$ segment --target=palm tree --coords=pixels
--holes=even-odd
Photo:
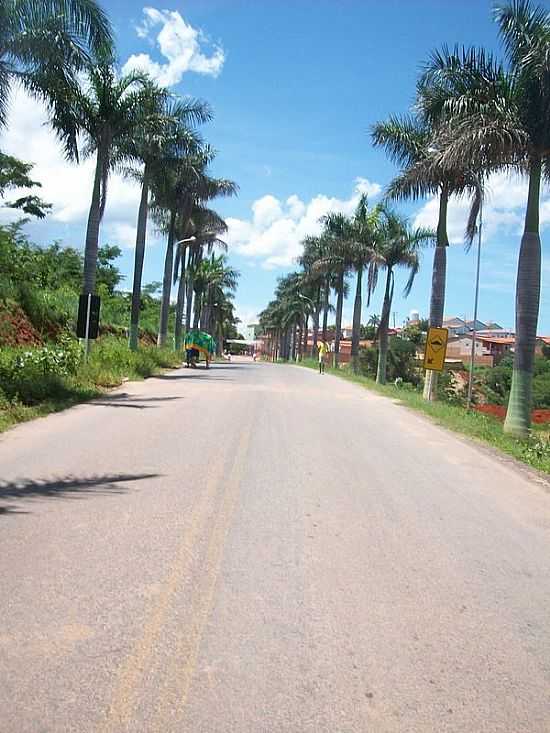
[[[415,277],[419,269],[419,248],[428,241],[434,238],[434,233],[424,229],[411,230],[406,220],[389,210],[384,210],[368,272],[368,291],[369,301],[377,283],[379,269],[386,269],[386,279],[382,311],[378,333],[379,348],[377,374],[376,381],[380,384],[386,383],[386,369],[388,346],[388,329],[394,290],[394,270],[398,267],[409,269],[409,277],[403,292],[405,298],[410,293]]]
[[[279,351],[284,359],[294,359],[296,355],[301,356],[303,347],[302,337],[304,328],[305,315],[308,309],[307,301],[303,297],[303,289],[308,277],[301,272],[294,272],[279,278],[275,294],[276,299],[271,315],[277,326],[280,342]]]
[[[226,255],[222,254],[217,257],[213,252],[210,257],[202,261],[195,275],[194,284],[200,318],[200,327],[212,335],[218,330],[215,316],[216,310],[226,298],[227,294],[235,291],[240,273],[229,266]]]
[[[176,231],[185,232],[188,228],[189,220],[192,214],[196,191],[203,191],[207,184],[205,180],[204,167],[213,155],[207,145],[194,154],[167,160],[167,165],[157,171],[157,175],[152,182],[152,200],[151,205],[156,221],[167,236],[167,247],[165,259],[160,319],[157,343],[159,347],[165,346],[167,337],[170,295],[174,270],[174,248]],[[182,237],[176,250],[175,276],[174,283],[178,278],[181,266],[185,273],[185,254],[187,245],[195,237]],[[178,341],[181,341],[181,327],[178,331]],[[178,303],[184,301],[180,297]],[[181,326],[181,310],[179,316]],[[183,277],[181,283],[186,282]]]
[[[91,55],[111,53],[113,43],[112,28],[106,15],[95,0],[1,0],[0,5],[0,127],[5,127],[7,120],[9,93],[12,82],[17,80],[32,94],[46,102],[52,110],[60,114],[65,106],[67,90],[77,85],[77,74],[89,61]],[[76,145],[76,133],[71,140],[71,145]]]
[[[236,194],[238,187],[232,180],[211,177],[208,173],[207,167],[214,157],[214,152],[206,145],[198,154],[190,157],[179,171],[176,181],[175,197],[174,201],[178,202],[179,212],[177,226],[183,240],[176,251],[176,260],[174,272],[174,283],[179,279],[176,313],[176,349],[180,348],[186,286],[191,299],[193,295],[192,268],[188,268],[186,261],[187,251],[192,252],[194,261],[190,264],[197,265],[205,245],[210,248],[215,244],[225,245],[217,236],[228,230],[225,222],[213,212],[206,216],[203,204],[219,196],[231,196]],[[163,303],[169,299],[169,289],[163,293]],[[190,238],[195,243],[190,244]]]
[[[147,87],[140,127],[130,144],[127,154],[142,163],[144,169],[136,175],[141,183],[141,194],[137,225],[129,345],[132,350],[137,350],[139,338],[139,321],[141,301],[141,284],[145,247],[150,186],[159,174],[176,159],[196,151],[200,142],[189,126],[197,122],[205,122],[211,118],[211,112],[205,104],[194,100],[184,101],[170,99],[166,91],[159,88],[150,82]]]
[[[327,253],[323,259],[319,261],[317,267],[327,274],[333,274],[335,278],[335,287],[337,299],[336,304],[336,315],[334,353],[334,366],[338,367],[343,305],[346,288],[346,276],[353,267],[354,256],[353,251],[353,231],[351,219],[342,213],[330,213],[320,219],[324,225],[323,238],[327,246]]]
[[[194,280],[195,274],[199,269],[205,251],[209,256],[215,246],[227,251],[227,244],[219,237],[227,231],[227,226],[224,220],[213,210],[195,203],[191,217],[188,221],[185,233],[188,238],[192,238],[193,242],[189,246],[189,256],[186,265],[185,260],[185,251],[180,258],[181,271],[179,275],[178,302],[176,314],[176,337],[178,328],[182,327],[183,299],[180,294],[186,292],[186,330],[190,329],[193,309],[193,298],[195,294]],[[193,328],[197,328],[200,320],[201,309],[199,304],[195,298],[195,311],[193,321]],[[178,336],[175,340],[178,344]]]
[[[426,82],[445,92],[431,100],[430,108],[436,115],[442,107],[453,122],[446,148],[442,156],[442,163],[450,166],[465,159],[471,167],[485,174],[499,168],[511,169],[528,176],[529,182],[524,228],[520,246],[516,287],[516,338],[512,384],[504,430],[518,437],[527,437],[530,425],[532,379],[534,364],[536,332],[540,298],[541,249],[539,231],[539,218],[541,177],[550,175],[550,127],[547,123],[550,92],[550,15],[545,9],[533,5],[526,0],[516,0],[497,9],[495,15],[507,60],[506,68],[482,50],[446,51],[433,54],[426,76]]]
[[[327,280],[327,276],[316,268],[316,263],[324,258],[324,246],[322,237],[308,236],[303,241],[303,254],[298,258],[297,262],[303,269],[307,277],[308,293],[304,293],[305,297],[309,298],[313,305],[311,312],[313,323],[313,327],[311,356],[315,357],[317,353],[317,346],[318,340],[320,315],[322,307],[321,299],[324,287]],[[307,321],[306,323],[306,338],[307,336]],[[324,334],[326,337],[326,325]],[[306,349],[307,347],[307,337],[306,339]]]
[[[379,315],[375,314],[371,314],[371,315],[368,320],[367,325],[376,328],[378,327],[380,323],[380,319]]]
[[[95,292],[100,224],[105,211],[109,175],[114,167],[123,163],[124,157],[122,152],[125,142],[134,134],[141,122],[143,91],[147,79],[143,74],[133,73],[120,77],[109,59],[90,65],[87,71],[87,84],[84,88],[74,87],[62,115],[53,114],[52,125],[58,137],[63,141],[72,158],[78,159],[78,150],[70,144],[74,130],[83,136],[85,155],[95,154],[96,162],[93,188],[86,233],[82,293],[87,294]]]
[[[365,194],[360,199],[355,211],[352,223],[352,236],[351,255],[353,267],[357,274],[353,316],[351,354],[351,364],[354,372],[358,372],[359,366],[359,348],[361,325],[362,303],[362,281],[364,269],[370,262],[374,252],[379,225],[380,213],[379,206],[369,211]]]
[[[439,197],[439,206],[436,243],[434,254],[430,303],[430,327],[441,327],[444,315],[448,239],[447,230],[447,212],[450,195],[474,194],[466,235],[467,247],[471,244],[476,216],[479,209],[481,186],[479,177],[460,162],[452,168],[438,165],[441,144],[437,137],[438,128],[446,124],[446,116],[442,109],[438,117],[391,116],[387,121],[378,123],[372,129],[373,144],[384,148],[390,158],[401,167],[401,172],[388,186],[387,197],[397,200],[407,198],[417,200],[431,194]],[[437,372],[429,370],[426,374],[424,389],[424,399],[436,400]],[[418,85],[418,107],[422,110],[427,100],[433,98],[434,90],[424,81]]]

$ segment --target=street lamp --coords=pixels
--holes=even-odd
[[[308,301],[312,306],[313,307],[315,307],[315,304],[311,299],[306,296],[302,294],[299,293],[297,294],[300,299]]]
[[[176,246],[183,243],[193,242],[196,241],[196,237],[195,236],[191,236],[191,237],[180,240],[176,242],[174,246]]]

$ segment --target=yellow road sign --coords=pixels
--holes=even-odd
[[[448,337],[448,329],[444,328],[429,328],[427,336],[424,359],[424,368],[436,371],[443,371],[444,367]]]

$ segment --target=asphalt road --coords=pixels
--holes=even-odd
[[[548,733],[550,729],[550,494],[546,485],[389,401],[336,378],[295,367],[235,362],[205,370],[182,370],[127,386],[103,399],[14,429],[0,438],[0,730],[4,733],[94,732],[103,733],[350,733],[381,732]]]

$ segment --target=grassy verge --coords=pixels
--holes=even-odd
[[[467,411],[464,407],[442,401],[428,402],[423,399],[420,392],[407,386],[397,387],[393,384],[379,385],[372,379],[354,374],[347,368],[337,369],[327,368],[327,372],[398,401],[409,407],[425,414],[438,424],[493,447],[538,470],[550,474],[550,426],[535,426],[531,437],[526,440],[519,440],[505,434],[502,429],[502,423],[495,418],[472,411]],[[314,360],[303,360],[299,366],[318,370],[318,362]]]
[[[119,386],[124,379],[140,380],[181,364],[182,358],[172,351],[144,345],[138,352],[130,352],[126,340],[112,337],[106,337],[99,340],[92,350],[88,362],[84,365],[79,352],[75,351],[73,364],[70,369],[60,359],[55,348],[45,357],[46,349],[0,349],[0,432],[18,423],[61,410],[100,395],[105,389]],[[74,343],[70,348],[74,350],[78,348]],[[66,350],[62,352],[65,357],[70,350]]]

